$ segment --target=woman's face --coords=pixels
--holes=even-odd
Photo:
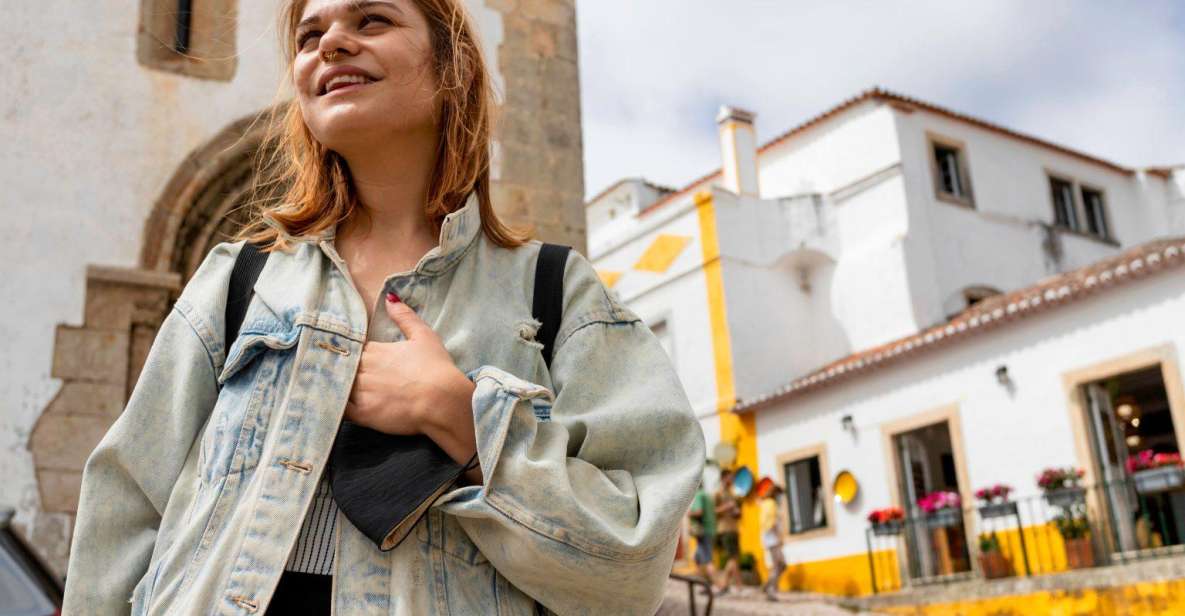
[[[427,21],[413,0],[308,0],[293,36],[297,50],[293,66],[293,77],[299,105],[305,122],[316,139],[327,148],[339,152],[402,132],[435,131],[435,112],[437,108],[437,82],[433,70],[431,38]],[[330,61],[324,57],[336,51],[336,56]]]

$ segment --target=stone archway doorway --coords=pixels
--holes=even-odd
[[[247,214],[244,206],[254,177],[256,156],[263,144],[268,110],[235,121],[189,155],[177,168],[146,219],[139,268],[126,268],[91,265],[87,267],[83,325],[58,325],[55,334],[51,375],[62,380],[62,386],[34,424],[29,441],[41,505],[31,521],[29,532],[48,564],[59,575],[64,575],[83,469],[87,457],[125,407],[158,328],[184,284],[189,279],[212,247],[228,239]]]

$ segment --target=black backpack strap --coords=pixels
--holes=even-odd
[[[237,336],[248,307],[254,293],[254,285],[270,253],[262,253],[255,244],[245,242],[236,259],[230,275],[225,313],[225,338],[224,355],[229,352],[230,347]]]
[[[532,311],[533,317],[541,323],[535,339],[543,344],[542,353],[546,364],[550,370],[553,349],[563,312],[563,278],[566,261],[571,248],[567,246],[543,243],[541,247],[536,265]]]

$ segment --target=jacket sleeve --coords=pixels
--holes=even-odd
[[[440,508],[456,518],[475,545],[507,580],[557,614],[654,614],[661,602],[682,519],[698,485],[706,455],[703,433],[663,347],[642,321],[606,294],[586,260],[573,252],[564,285],[575,284],[584,299],[565,300],[565,315],[556,342],[551,369],[554,396],[546,387],[520,379],[494,366],[484,366],[469,373],[474,382],[473,412],[484,485],[463,487],[444,496]],[[568,316],[573,305],[582,308]]]
[[[148,569],[161,520],[185,460],[218,395],[214,358],[209,346],[222,353],[211,323],[185,297],[194,294],[195,284],[211,284],[209,257],[161,324],[127,404],[85,462],[67,572],[62,613],[66,616],[89,614],[129,614],[131,595]],[[225,303],[225,292],[218,300]]]

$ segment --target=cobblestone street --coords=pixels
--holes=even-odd
[[[717,597],[712,606],[712,616],[739,616],[743,615],[776,616],[788,615],[797,616],[850,616],[854,614],[860,614],[872,616],[874,612],[856,611],[838,606],[831,600],[820,595],[809,593],[779,593],[777,602],[769,602],[759,590],[746,588],[739,594],[735,591],[723,597]],[[687,583],[672,581],[667,585],[666,598],[657,616],[689,616]],[[696,589],[696,616],[703,615],[708,599]]]

